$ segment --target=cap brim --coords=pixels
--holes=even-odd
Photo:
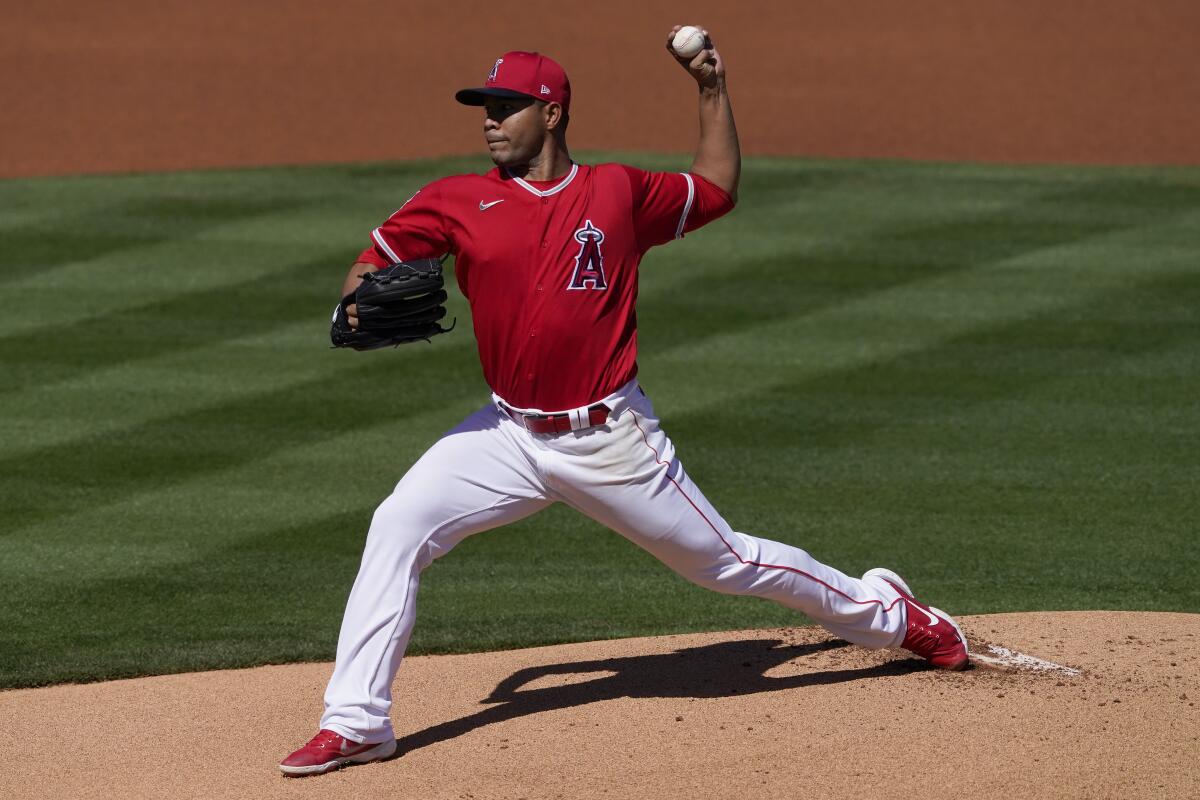
[[[520,98],[538,99],[528,94],[507,89],[488,87],[462,89],[456,93],[455,98],[459,103],[471,106],[481,106],[485,104],[487,97]]]

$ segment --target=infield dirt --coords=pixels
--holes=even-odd
[[[1190,0],[925,0],[916,4],[873,0],[736,3],[694,0],[685,6],[627,0],[582,4],[528,0],[518,8],[470,0],[442,3],[298,0],[283,4],[209,0],[193,3],[135,0],[113,4],[46,0],[10,4],[0,33],[0,91],[6,119],[0,130],[0,177],[203,167],[401,159],[481,151],[480,112],[453,103],[454,90],[481,83],[496,57],[507,49],[536,49],[561,59],[573,82],[571,146],[582,149],[688,152],[696,142],[694,88],[664,51],[666,32],[675,22],[704,24],[725,56],[743,147],[748,154],[1082,163],[1200,163],[1200,4]]]
[[[363,798],[665,798],[828,797],[1179,798],[1200,796],[1200,712],[1200,614],[1069,612],[976,616],[961,619],[975,650],[997,643],[1080,672],[977,668],[956,674],[931,670],[901,651],[867,651],[833,639],[816,627],[618,640],[471,655],[408,658],[395,685],[398,758],[317,777],[290,779],[280,776],[275,763],[314,733],[330,664],[275,666],[0,693],[0,716],[8,733],[2,795],[15,798]]]

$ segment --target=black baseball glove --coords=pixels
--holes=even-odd
[[[438,323],[447,314],[443,304],[447,298],[440,259],[430,258],[397,263],[376,271],[366,273],[357,289],[343,298],[334,313],[331,331],[331,340],[334,347],[348,347],[359,351],[398,345],[420,340],[428,341],[432,336],[448,332],[455,326],[447,328]],[[351,303],[357,306],[358,328],[350,328],[346,310]]]

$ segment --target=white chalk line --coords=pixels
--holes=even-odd
[[[970,654],[971,658],[992,665],[1039,672],[1056,672],[1072,676],[1076,676],[1081,674],[1080,670],[1068,667],[999,646],[988,644],[988,649],[993,655],[989,656],[974,652]]]

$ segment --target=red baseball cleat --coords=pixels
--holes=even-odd
[[[906,606],[907,629],[901,647],[929,661],[933,666],[948,670],[963,670],[970,664],[966,638],[954,619],[944,612],[916,601],[909,587],[895,572],[882,568],[873,568],[863,575],[864,582],[871,579],[882,580],[899,592]]]
[[[322,729],[304,746],[294,752],[280,763],[279,767],[285,776],[302,776],[323,773],[353,763],[358,764],[370,762],[390,757],[396,751],[396,741],[391,738],[381,743],[355,743],[330,730]]]

